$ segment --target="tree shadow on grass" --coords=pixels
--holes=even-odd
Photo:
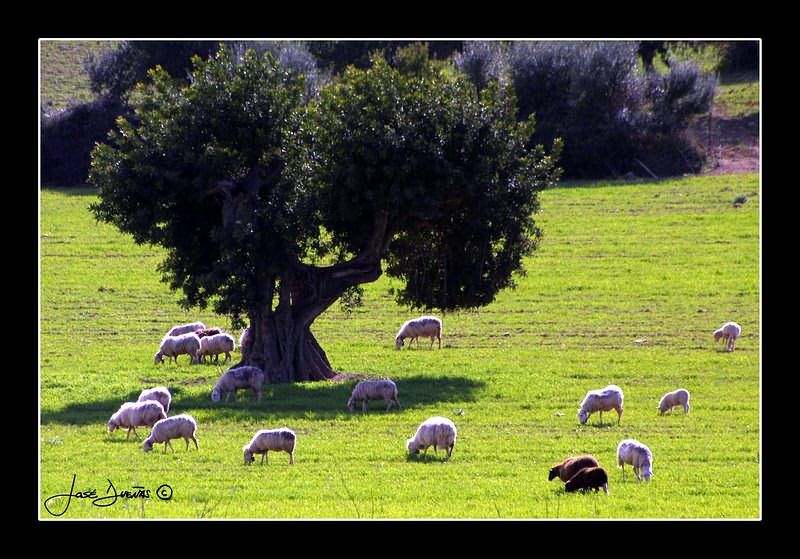
[[[207,412],[220,420],[252,420],[264,416],[279,416],[287,420],[300,419],[330,420],[350,413],[346,404],[357,381],[321,382],[271,385],[262,385],[262,400],[257,401],[251,389],[239,390],[236,400],[211,402],[211,388],[201,396],[190,392],[180,385],[167,385],[173,396],[169,414]],[[406,410],[441,403],[459,403],[475,401],[477,392],[484,386],[484,382],[464,377],[439,377],[414,376],[394,379],[398,387],[398,398],[401,404],[400,410],[394,406],[387,412],[384,400],[368,402],[367,413],[402,413]],[[116,398],[69,404],[57,410],[43,411],[40,418],[41,425],[58,424],[87,425],[107,422],[125,401],[136,401],[141,390],[153,384],[143,384],[141,388]],[[359,405],[353,415],[364,415]]]

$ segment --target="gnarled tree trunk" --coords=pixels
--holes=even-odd
[[[313,321],[337,300],[349,287],[376,280],[382,273],[380,259],[391,243],[392,234],[387,211],[378,211],[374,217],[372,233],[360,253],[350,260],[327,267],[317,267],[302,262],[292,253],[288,252],[277,282],[278,304],[271,309],[272,294],[276,289],[276,278],[265,273],[257,279],[270,307],[249,310],[250,328],[246,351],[239,363],[233,366],[252,365],[263,369],[266,383],[287,383],[330,379],[336,375],[325,353],[310,330]],[[223,225],[232,230],[241,223],[256,223],[255,210],[263,184],[270,181],[284,167],[279,160],[265,170],[257,166],[247,177],[237,182],[222,181],[207,193],[221,192],[224,196],[221,208]]]
[[[353,259],[328,267],[317,267],[295,260],[279,278],[278,302],[274,309],[258,309],[250,313],[250,327],[246,352],[236,366],[253,365],[264,370],[266,383],[285,383],[324,380],[332,379],[337,373],[330,364],[326,354],[311,331],[312,322],[336,301],[349,287],[376,280],[382,273],[380,257],[387,248],[391,238],[387,226],[387,219],[385,215],[376,218],[373,237],[364,250]]]

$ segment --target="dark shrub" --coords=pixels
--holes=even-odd
[[[565,141],[560,164],[568,178],[595,178],[624,175],[629,172],[648,177],[645,167],[657,175],[673,175],[700,170],[704,157],[699,148],[691,143],[685,133],[694,116],[708,112],[713,98],[715,79],[689,64],[673,62],[667,74],[645,73],[640,68],[640,43],[633,41],[549,41],[538,42],[516,41],[505,44],[481,42],[467,43],[454,64],[480,88],[491,79],[510,79],[517,96],[520,120],[535,114],[536,127],[532,142],[549,146],[559,136]]]
[[[96,141],[106,141],[108,131],[113,128],[116,117],[124,111],[124,105],[114,97],[106,96],[95,101],[75,106],[53,116],[41,119],[41,181],[43,185],[54,186],[72,186],[85,184],[87,178],[91,151]]]

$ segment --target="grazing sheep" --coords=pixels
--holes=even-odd
[[[223,333],[222,329],[217,327],[211,328],[201,328],[194,331],[197,336],[202,339],[204,337],[210,336]]]
[[[235,350],[235,340],[230,334],[224,333],[221,333],[200,338],[200,348],[197,354],[199,360],[203,360],[205,356],[209,356],[213,355],[215,362],[218,362],[218,354],[225,353],[225,358],[223,363],[227,362],[231,357],[230,353]]]
[[[428,419],[420,424],[414,436],[407,440],[407,450],[412,454],[417,454],[421,449],[426,456],[428,447],[433,446],[436,454],[438,448],[446,448],[448,458],[451,457],[456,440],[457,434],[457,430],[455,425],[450,419],[436,416]]]
[[[260,430],[256,433],[248,444],[242,447],[245,465],[254,461],[254,454],[262,454],[262,459],[261,464],[268,463],[267,451],[284,451],[288,453],[290,457],[290,464],[294,464],[294,451],[296,444],[296,436],[293,431],[285,427],[272,430]]]
[[[260,401],[262,396],[261,387],[264,382],[265,377],[263,371],[257,367],[251,366],[244,366],[230,369],[221,375],[215,387],[212,391],[211,397],[213,402],[219,402],[223,393],[226,393],[226,403],[229,399],[232,392],[236,400],[236,390],[242,389],[252,388],[257,396],[257,400]]]
[[[151,400],[160,402],[164,409],[165,414],[168,414],[172,398],[170,391],[163,386],[151,388],[142,390],[137,401],[141,402]]]
[[[602,389],[588,391],[580,406],[578,416],[581,424],[585,424],[592,413],[600,411],[600,421],[602,424],[602,411],[616,410],[618,414],[618,423],[620,423],[623,410],[623,402],[624,396],[622,391],[617,385],[609,385]]]
[[[165,336],[173,337],[178,336],[189,333],[192,333],[199,329],[203,329],[207,327],[203,322],[195,322],[187,324],[174,326]]]
[[[155,364],[163,362],[163,357],[173,358],[177,364],[178,355],[187,354],[190,356],[190,363],[198,363],[198,352],[200,348],[200,338],[192,332],[176,336],[167,336],[163,338],[160,346],[160,350],[155,354],[154,359]]]
[[[242,332],[240,336],[239,344],[240,352],[243,358],[245,355],[245,349],[247,346],[249,336],[250,328],[248,325]]]
[[[573,457],[568,458],[561,463],[552,467],[549,472],[548,480],[552,481],[555,477],[559,477],[564,482],[566,482],[581,469],[589,467],[596,467],[600,465],[594,456],[586,455],[583,456]]]
[[[686,389],[679,389],[674,391],[666,393],[661,399],[658,406],[661,416],[668,410],[672,413],[672,408],[679,405],[683,406],[685,415],[689,413],[690,408],[689,404],[690,394]]]
[[[189,451],[189,441],[193,440],[197,450],[199,450],[198,442],[195,437],[197,426],[196,420],[189,414],[182,414],[163,419],[157,422],[154,426],[148,438],[144,441],[143,446],[144,453],[152,450],[153,445],[159,443],[164,443],[164,452],[165,454],[168,446],[174,451],[169,439],[185,438],[186,444],[186,450]]]
[[[714,331],[714,338],[716,343],[722,338],[726,343],[726,351],[734,351],[735,347],[735,343],[741,332],[741,328],[736,322],[727,322],[721,327]]]
[[[435,339],[438,339],[439,345],[439,349],[441,349],[441,343],[442,323],[440,319],[432,316],[424,316],[419,318],[410,320],[404,323],[396,337],[396,349],[400,349],[404,344],[404,338],[411,338],[409,342],[409,349],[414,340],[418,342],[418,337],[431,337],[431,350]]]
[[[592,489],[596,491],[602,486],[606,494],[609,494],[608,485],[608,476],[606,470],[600,467],[587,467],[581,469],[572,477],[566,482],[565,487],[566,492],[573,492],[582,489]]]
[[[113,414],[108,422],[108,427],[109,433],[113,432],[116,428],[128,428],[126,439],[129,439],[130,432],[133,431],[138,440],[141,440],[134,427],[151,427],[159,421],[167,417],[164,408],[160,402],[152,400],[140,402],[127,402],[122,404],[118,411]]]
[[[398,390],[395,383],[391,380],[387,379],[372,381],[362,381],[356,384],[348,401],[347,406],[351,411],[355,410],[356,402],[362,401],[362,411],[367,411],[367,402],[370,400],[384,400],[387,404],[386,410],[388,411],[393,403],[401,408],[398,398]]]
[[[624,479],[624,464],[631,464],[638,481],[641,481],[642,476],[648,483],[653,476],[652,467],[653,458],[650,449],[642,443],[634,439],[625,439],[619,443],[617,450],[617,455],[618,467],[622,469]]]

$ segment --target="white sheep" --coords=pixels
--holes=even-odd
[[[602,424],[602,411],[616,410],[618,414],[618,423],[620,423],[623,410],[623,404],[624,396],[622,390],[617,385],[609,385],[602,389],[588,391],[584,399],[581,403],[578,415],[581,424],[585,424],[592,413],[600,411],[600,421]]]
[[[257,400],[260,401],[262,396],[261,387],[265,379],[264,372],[257,367],[251,366],[244,366],[230,369],[221,375],[212,391],[211,398],[213,402],[219,402],[223,393],[226,393],[226,403],[229,399],[232,392],[236,400],[236,390],[241,389],[252,388],[257,396]]]
[[[165,414],[168,414],[172,399],[170,391],[165,386],[160,386],[142,390],[138,398],[139,402],[152,400],[153,401],[157,401],[161,403],[164,409]]]
[[[638,481],[644,480],[649,482],[654,475],[652,469],[653,458],[650,449],[644,444],[634,439],[625,439],[618,444],[617,451],[617,457],[618,467],[622,469],[624,479],[624,464],[631,464]]]
[[[178,336],[166,336],[162,339],[159,350],[154,357],[154,362],[157,364],[163,362],[163,357],[173,358],[177,364],[178,355],[187,354],[190,356],[190,363],[198,363],[198,358],[197,354],[200,348],[200,338],[192,332],[192,333],[183,334]]]
[[[392,380],[387,379],[372,381],[362,381],[357,383],[353,390],[350,398],[347,403],[347,407],[353,412],[357,402],[362,401],[362,411],[367,411],[367,402],[370,400],[384,400],[387,404],[386,410],[388,411],[393,403],[401,408],[398,398],[398,390],[396,385]]]
[[[404,338],[410,338],[409,344],[409,348],[415,339],[419,345],[418,337],[431,337],[431,350],[435,339],[438,339],[438,346],[441,350],[441,345],[442,323],[440,319],[432,316],[424,316],[419,318],[410,320],[404,323],[401,328],[396,337],[396,349],[400,349],[404,344]]]
[[[240,336],[239,343],[240,352],[243,358],[245,355],[245,349],[247,346],[250,330],[250,326],[247,326],[242,332]]]
[[[741,332],[741,328],[736,322],[726,322],[718,329],[714,331],[714,338],[716,343],[722,338],[726,343],[726,351],[734,351],[735,347],[735,343]]]
[[[683,407],[685,415],[689,413],[690,408],[689,404],[690,394],[686,389],[679,389],[663,395],[659,403],[658,408],[660,411],[660,415],[664,415],[665,412],[669,410],[671,414],[674,407],[679,405]]]
[[[141,440],[135,428],[144,426],[151,427],[155,425],[158,421],[167,417],[164,408],[160,402],[152,400],[140,402],[126,402],[121,405],[118,411],[113,414],[108,422],[108,427],[109,433],[113,432],[116,428],[128,428],[126,439],[129,439],[130,432],[133,431],[138,440]]]
[[[294,451],[296,444],[296,434],[290,429],[284,427],[278,429],[268,430],[264,429],[257,432],[248,444],[242,447],[245,465],[254,461],[254,454],[262,454],[262,459],[261,464],[268,463],[267,451],[284,451],[288,453],[290,457],[290,464],[294,464]]]
[[[223,363],[227,362],[231,357],[230,353],[235,350],[235,339],[229,333],[221,333],[213,335],[207,336],[200,338],[200,348],[198,352],[198,359],[203,360],[205,356],[214,356],[216,362],[220,353],[225,353],[225,358]]]
[[[421,449],[426,456],[428,447],[433,446],[436,454],[438,448],[447,448],[447,457],[451,457],[456,440],[457,434],[457,430],[455,425],[450,419],[442,417],[436,416],[428,419],[420,424],[414,436],[406,441],[407,450],[412,454],[417,454]]]
[[[188,323],[190,324],[178,325],[174,326],[165,336],[173,337],[178,336],[185,334],[194,332],[199,329],[205,329],[206,325],[202,322],[198,321],[199,322]]]
[[[197,429],[197,422],[190,414],[180,414],[159,421],[154,425],[149,437],[143,442],[143,450],[146,452],[152,450],[153,445],[159,443],[164,443],[165,454],[168,446],[174,451],[169,439],[185,438],[186,443],[186,450],[189,451],[189,441],[193,440],[197,450],[199,450],[198,442],[195,436]]]

